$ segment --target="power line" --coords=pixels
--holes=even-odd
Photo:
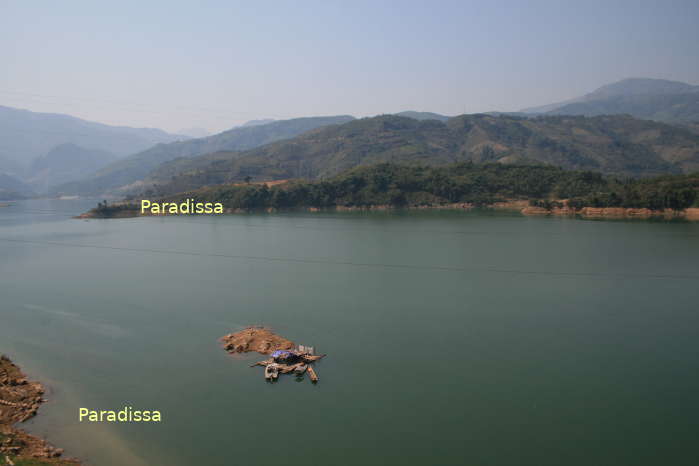
[[[46,241],[13,239],[9,238],[0,238],[0,241],[29,244],[121,251],[174,255],[224,258],[262,261],[324,265],[334,265],[373,268],[435,271],[450,272],[485,272],[518,275],[538,275],[564,277],[613,278],[630,279],[667,279],[698,280],[699,276],[682,274],[637,274],[593,272],[559,272],[524,270],[492,268],[488,267],[464,267],[425,265],[397,264],[367,263],[359,262],[290,258],[267,256],[240,255],[216,253],[207,253],[192,251],[154,249],[148,248],[135,248]]]

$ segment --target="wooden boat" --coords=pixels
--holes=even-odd
[[[307,370],[308,366],[305,364],[297,364],[295,370],[294,368],[294,373],[298,375],[302,375]]]
[[[308,365],[307,371],[311,380],[313,383],[317,383],[319,379],[318,376],[314,370],[313,367],[309,366]]]
[[[304,354],[302,357],[302,361],[306,363],[311,363],[321,359],[325,356],[325,354],[321,355],[312,355]]]

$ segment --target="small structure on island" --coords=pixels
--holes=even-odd
[[[278,379],[279,374],[293,373],[302,378],[307,372],[312,383],[318,383],[318,377],[311,365],[326,355],[315,355],[314,347],[302,345],[296,345],[292,342],[263,327],[249,327],[241,331],[229,334],[221,338],[224,349],[230,353],[241,353],[254,351],[269,355],[268,359],[255,363],[250,367],[261,366],[265,367],[264,376],[266,380],[272,382]]]
[[[278,350],[273,352],[271,356],[275,363],[279,363],[288,365],[297,363],[301,358],[299,353],[295,351],[287,350]]]

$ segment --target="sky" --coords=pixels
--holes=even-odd
[[[602,85],[629,77],[665,78],[699,85],[699,1],[630,2],[492,1],[273,1],[260,2],[214,1],[16,1],[0,0],[0,105],[45,112],[62,113],[109,124],[160,128],[172,132],[192,127],[218,132],[252,119],[348,114],[358,117],[409,110],[430,111],[450,115],[491,111],[512,111],[580,96]]]

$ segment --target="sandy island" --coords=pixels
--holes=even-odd
[[[249,327],[239,332],[233,333],[224,336],[220,339],[226,351],[233,353],[256,352],[263,354],[270,354],[275,351],[280,350],[289,350],[295,347],[293,342],[274,333],[270,329],[263,327]]]

